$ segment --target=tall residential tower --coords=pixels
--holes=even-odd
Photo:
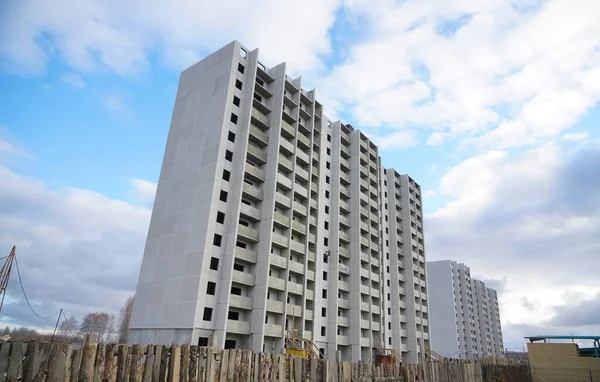
[[[359,129],[325,117],[315,91],[302,89],[301,78],[288,78],[285,62],[269,69],[259,62],[259,50],[250,51],[235,41],[182,72],[176,99],[135,298],[129,343],[183,343],[206,344],[213,335],[218,346],[280,353],[286,345],[286,336],[293,332],[312,341],[324,356],[333,359],[339,350],[344,360],[372,362],[378,348],[394,349],[408,363],[422,359],[429,340],[425,259],[420,187],[410,177],[382,167],[377,148]]]
[[[427,270],[429,285],[430,308],[433,319],[431,325],[432,343],[432,350],[445,357],[467,359],[497,357],[503,356],[503,344],[497,295],[495,290],[486,287],[482,281],[471,278],[469,266],[450,260],[427,262]]]

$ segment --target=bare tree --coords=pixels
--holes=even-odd
[[[84,317],[80,327],[81,334],[85,336],[92,334],[96,334],[99,342],[105,341],[110,332],[110,314],[103,312],[96,312],[94,313],[89,313]]]
[[[63,336],[71,338],[74,340],[76,340],[79,334],[79,326],[77,318],[73,316],[69,316],[71,317],[66,318],[60,323],[59,328],[59,334],[63,335]]]
[[[125,302],[124,306],[121,309],[119,313],[119,324],[118,343],[126,343],[127,341],[130,322],[133,306],[134,300],[134,296],[130,296]]]

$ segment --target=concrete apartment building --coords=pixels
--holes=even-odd
[[[433,319],[430,328],[432,337],[431,346],[432,350],[445,357],[466,359],[496,357],[503,357],[503,346],[498,301],[496,291],[486,287],[482,281],[471,278],[469,267],[464,264],[449,260],[427,262],[427,268],[430,308]]]
[[[287,77],[285,62],[269,69],[259,62],[259,49],[250,51],[235,41],[190,67],[181,75],[144,254],[130,326],[129,343],[207,344],[212,335],[217,346],[281,353],[286,345],[286,337],[292,330],[315,343],[322,355],[333,360],[339,350],[344,360],[373,362],[377,348],[395,349],[407,363],[423,359],[425,348],[429,346],[429,330],[421,197],[420,187],[408,176],[382,167],[377,147],[361,132],[343,123],[326,118],[314,90],[303,90],[300,78]]]

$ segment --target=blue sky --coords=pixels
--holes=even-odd
[[[69,276],[60,281],[38,277],[29,285],[42,310],[63,307],[77,317],[92,309],[115,311],[135,287],[154,186],[158,177],[180,71],[233,39],[260,50],[261,60],[270,66],[286,60],[293,75],[301,75],[306,88],[315,88],[327,114],[366,131],[379,145],[383,163],[415,178],[426,192],[426,244],[429,259],[451,258],[471,264],[472,272],[499,289],[505,335],[511,347],[520,348],[522,335],[538,331],[574,333],[600,329],[597,318],[567,326],[567,315],[581,310],[600,313],[600,284],[589,270],[598,264],[589,252],[600,247],[600,190],[579,197],[574,185],[596,190],[600,166],[584,167],[597,159],[600,115],[600,32],[593,16],[600,13],[598,1],[584,1],[575,9],[568,0],[518,2],[504,1],[427,2],[310,1],[300,3],[261,1],[252,4],[182,0],[176,10],[161,2],[130,4],[85,0],[76,8],[61,0],[48,10],[31,1],[11,2],[0,15],[0,92],[0,245],[7,248],[18,243],[26,277],[48,268]],[[46,325],[29,317],[18,295],[11,295],[15,312],[4,320],[16,324]],[[66,283],[96,297],[65,296]],[[561,266],[568,252],[577,265]],[[75,271],[81,264],[92,268],[95,273]],[[96,279],[116,280],[110,287]]]

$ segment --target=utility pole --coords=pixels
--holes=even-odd
[[[0,272],[0,293],[1,297],[0,308],[0,313],[2,310],[3,304],[5,297],[8,285],[11,270],[13,261],[16,253],[16,246],[13,247],[10,253],[7,257],[5,262]]]

